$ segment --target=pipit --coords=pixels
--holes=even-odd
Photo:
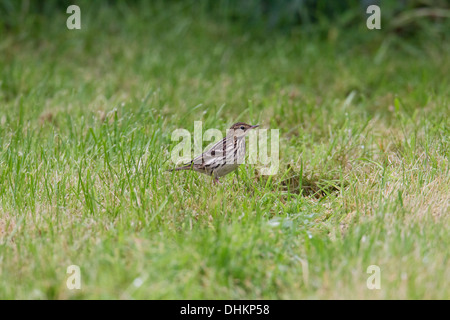
[[[235,170],[243,161],[245,157],[245,150],[246,146],[245,137],[249,131],[259,126],[260,125],[250,125],[242,122],[238,122],[231,126],[225,138],[215,144],[208,150],[195,158],[188,164],[168,171],[192,170],[214,177],[214,183],[219,183],[219,178]]]

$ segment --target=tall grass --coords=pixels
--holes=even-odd
[[[390,30],[368,31],[362,18],[362,26],[351,30],[330,24],[328,36],[316,36],[302,29],[278,30],[256,33],[241,24],[218,19],[192,5],[160,2],[102,6],[81,2],[82,30],[68,31],[64,25],[68,15],[49,6],[49,13],[27,13],[19,23],[2,24],[0,35],[0,293],[1,299],[170,298],[214,299],[219,298],[392,298],[449,298],[448,207],[449,195],[449,46],[448,35],[440,31],[446,22],[428,24],[411,38]],[[242,165],[237,174],[225,177],[221,186],[213,186],[210,179],[193,172],[166,173],[171,166],[170,153],[177,142],[170,139],[174,128],[192,129],[196,120],[202,120],[205,128],[225,129],[238,120],[280,130],[280,170],[276,176],[261,176],[256,165]],[[67,289],[67,266],[74,264],[81,266],[82,290]],[[366,283],[370,264],[381,267],[381,290],[369,290]],[[1,8],[18,5],[3,0]]]

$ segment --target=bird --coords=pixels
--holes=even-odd
[[[226,137],[215,144],[209,149],[207,151],[196,157],[187,164],[183,166],[172,169],[167,171],[193,170],[213,177],[215,184],[219,183],[219,178],[228,174],[236,170],[243,161],[245,157],[245,150],[246,146],[245,137],[249,131],[260,126],[258,125],[252,125],[242,122],[237,122],[231,126]]]

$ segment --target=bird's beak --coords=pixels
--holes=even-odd
[[[258,125],[252,125],[251,128],[252,129],[259,127],[259,123]]]

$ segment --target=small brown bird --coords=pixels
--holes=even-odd
[[[193,170],[213,177],[215,183],[219,183],[219,178],[235,170],[243,161],[245,157],[245,136],[250,130],[260,126],[258,125],[250,125],[242,122],[238,122],[231,126],[227,136],[218,142],[205,152],[192,160],[189,164],[168,171]]]

